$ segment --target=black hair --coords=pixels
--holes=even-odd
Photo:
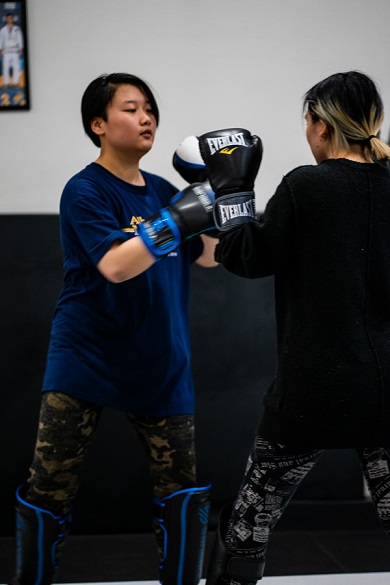
[[[375,115],[376,119],[380,119],[383,115],[383,104],[375,84],[371,78],[357,70],[343,73],[337,73],[328,77],[315,85],[307,92],[304,98],[304,105],[307,104],[309,111],[315,114],[315,105],[319,103],[331,104],[343,112],[346,116],[360,125],[371,118],[373,107],[375,110]]]
[[[119,85],[127,84],[137,87],[143,92],[150,103],[151,109],[158,126],[159,120],[159,109],[155,98],[148,84],[138,77],[134,75],[126,73],[114,73],[101,75],[90,83],[84,92],[81,103],[81,110],[83,126],[86,133],[97,147],[101,146],[99,136],[94,133],[91,127],[91,123],[94,118],[100,117],[107,122],[107,107],[112,101]]]

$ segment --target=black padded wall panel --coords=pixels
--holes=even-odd
[[[241,479],[261,411],[263,395],[272,377],[275,366],[275,334],[272,278],[250,281],[231,275],[222,268],[204,270],[194,265],[190,309],[193,370],[197,396],[197,447],[199,462],[199,482],[212,481],[212,499],[214,511],[233,498]],[[2,215],[0,219],[0,303],[1,311],[0,344],[1,385],[0,394],[0,435],[1,457],[0,508],[0,535],[12,535],[14,491],[26,478],[33,451],[39,410],[41,385],[53,311],[62,283],[62,268],[58,215]],[[145,463],[135,436],[121,412],[106,410],[87,458],[80,493],[75,504],[73,533],[110,533],[147,531],[151,529],[150,511],[151,489]],[[353,453],[344,451],[328,452],[302,484],[296,496],[300,500],[339,499],[361,498],[363,489],[359,464]]]

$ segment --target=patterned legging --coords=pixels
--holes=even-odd
[[[277,444],[271,444],[260,437],[256,437],[252,451],[249,457],[244,478],[234,505],[225,539],[228,549],[239,555],[257,558],[264,558],[270,534],[302,480],[313,467],[324,450],[297,450]],[[390,536],[390,451],[384,448],[356,449],[380,522],[386,533]]]
[[[42,398],[36,446],[28,480],[27,500],[35,505],[58,515],[67,514],[79,489],[80,476],[85,457],[98,424],[102,408],[56,392],[44,392]],[[196,481],[194,435],[194,421],[192,415],[180,415],[161,417],[135,416],[130,413],[125,413],[136,432],[146,456],[153,484],[154,495],[161,498],[182,488],[194,486]]]

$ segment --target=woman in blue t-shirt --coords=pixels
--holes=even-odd
[[[209,486],[197,486],[194,444],[194,391],[190,365],[189,328],[188,317],[190,265],[194,262],[206,267],[217,266],[214,258],[215,238],[198,234],[181,242],[169,238],[172,224],[159,215],[177,193],[177,189],[161,177],[140,170],[139,161],[152,147],[159,118],[157,103],[147,83],[132,75],[119,73],[99,77],[88,86],[81,101],[84,130],[100,151],[98,158],[69,180],[64,189],[60,205],[61,238],[64,263],[64,283],[55,311],[45,374],[36,448],[27,484],[17,490],[17,561],[14,583],[43,585],[53,582],[57,570],[58,554],[69,524],[71,505],[78,491],[80,471],[104,405],[124,411],[140,439],[148,461],[154,487],[155,525],[161,559],[160,574],[165,583],[197,583],[201,572],[208,507]],[[151,216],[142,238],[136,227]]]

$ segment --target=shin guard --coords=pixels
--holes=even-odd
[[[54,582],[58,571],[60,549],[65,540],[70,522],[70,514],[63,516],[55,516],[51,512],[41,509],[26,501],[22,495],[23,488],[18,488],[16,495],[16,565],[14,583],[21,585],[49,585]]]
[[[262,578],[264,572],[265,560],[235,555],[234,552],[228,550],[223,537],[226,533],[228,521],[232,507],[226,506],[221,513],[211,554],[206,583],[206,585],[219,585],[223,582],[225,584],[232,580],[236,583],[254,584]],[[224,578],[221,580],[222,574]]]
[[[210,504],[210,485],[203,487],[195,487],[181,490],[161,499],[155,497],[153,501],[154,517],[162,533],[163,542],[160,563],[160,582],[164,585],[196,585],[201,578],[207,533]]]

